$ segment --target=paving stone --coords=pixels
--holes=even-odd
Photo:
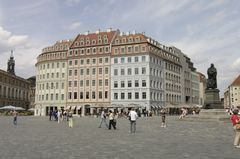
[[[167,118],[167,128],[161,128],[161,117],[143,118],[139,118],[137,122],[137,131],[134,135],[129,133],[129,122],[126,117],[118,119],[117,130],[108,130],[106,127],[98,128],[100,120],[99,118],[90,117],[74,118],[74,128],[68,128],[67,122],[64,121],[59,124],[54,121],[48,121],[48,117],[18,117],[18,126],[14,126],[12,122],[12,117],[4,117],[0,116],[0,159],[46,159],[50,158],[67,159],[125,159],[138,159],[153,158],[174,159],[180,158],[187,159],[240,159],[240,149],[233,148],[233,142],[234,134],[231,123],[215,122],[197,122],[179,121],[177,117],[172,116]]]

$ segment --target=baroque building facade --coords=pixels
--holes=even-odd
[[[27,80],[18,76],[15,75],[15,61],[13,56],[13,52],[11,52],[11,55],[9,60],[8,61],[7,71],[1,70],[0,71],[0,107],[11,105],[24,108],[27,109],[30,107],[30,85],[31,83]]]
[[[238,76],[226,89],[224,93],[224,107],[227,108],[235,108],[240,107],[240,75],[238,75]]]
[[[42,53],[38,56],[36,65],[37,69],[36,84],[36,115],[47,115],[51,109],[67,109],[71,108],[75,114],[87,115],[97,113],[101,107],[110,108],[140,107],[149,110],[155,110],[168,104],[173,104],[177,105],[186,103],[184,92],[185,86],[183,83],[183,69],[181,57],[188,57],[179,50],[164,46],[150,37],[146,37],[144,33],[122,33],[118,30],[109,29],[106,31],[97,31],[94,33],[85,32],[87,33],[77,35],[75,39],[71,40],[58,42],[52,46],[43,49]],[[197,85],[199,81],[195,77],[195,73],[196,69],[192,69],[193,65],[188,58],[190,65],[185,64],[189,71],[190,88],[189,99],[193,104],[197,99]],[[195,92],[194,99],[191,92]],[[196,85],[193,85],[194,81]]]

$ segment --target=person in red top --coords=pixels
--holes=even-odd
[[[233,113],[232,117],[231,115],[231,119],[233,126],[234,131],[235,129],[235,134],[234,145],[236,148],[240,148],[240,144],[239,146],[240,142],[240,130],[236,130],[236,124],[240,123],[240,120],[238,116],[238,110],[234,110]]]

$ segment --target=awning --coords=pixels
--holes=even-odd
[[[77,110],[80,110],[82,106],[77,106]]]

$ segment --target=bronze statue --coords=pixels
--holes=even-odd
[[[214,68],[214,64],[211,64],[210,68],[208,68],[207,72],[208,76],[207,83],[207,88],[205,89],[216,89],[217,87],[217,71],[215,67]]]

